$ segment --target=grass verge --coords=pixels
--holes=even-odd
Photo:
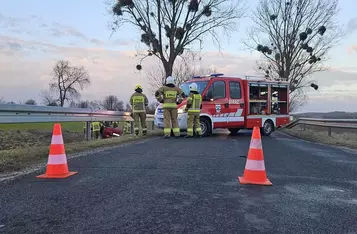
[[[7,131],[14,131],[21,130],[19,131],[34,130],[41,130],[52,131],[54,123],[9,123],[7,124],[0,124],[0,130]],[[84,122],[62,122],[61,124],[62,130],[67,131],[75,132],[79,132],[82,133],[83,131]]]
[[[35,165],[40,163],[47,162],[48,155],[49,151],[49,145],[45,146],[39,146],[19,148],[8,150],[4,150],[0,151],[0,173],[12,172],[16,171],[20,171],[32,165]],[[160,130],[155,130],[153,131],[149,131],[147,136],[124,135],[120,137],[88,141],[76,142],[65,144],[66,154],[70,154],[80,152],[107,146],[113,146],[144,139],[149,138],[154,136],[158,136],[162,134]]]
[[[54,123],[23,123],[19,124],[0,124],[0,151],[5,150],[11,150],[19,148],[26,148],[43,146],[47,146],[51,140],[53,127]],[[61,124],[63,137],[66,143],[72,143],[79,142],[84,140],[84,135],[83,122],[63,122]],[[153,129],[152,121],[147,121],[147,126],[149,130]],[[118,128],[123,130],[124,122],[120,121]]]
[[[289,135],[297,137],[306,140],[319,143],[337,146],[341,146],[350,148],[357,149],[357,134],[352,132],[348,133],[347,132],[333,133],[331,137],[328,136],[326,130],[309,129],[303,130],[295,127],[291,129],[287,129],[283,128],[278,131],[280,131]]]

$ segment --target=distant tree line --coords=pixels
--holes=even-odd
[[[85,100],[72,101],[69,103],[69,107],[76,108],[87,108],[95,110],[102,110],[121,111],[131,112],[131,107],[129,103],[130,102],[125,102],[119,99],[117,96],[113,95],[108,95],[102,100],[93,100],[95,101]],[[25,101],[13,102],[15,101],[7,101],[3,98],[0,98],[0,104],[13,104],[34,105],[38,105],[38,104],[35,100],[31,99],[29,99]],[[147,113],[150,114],[154,114],[156,107],[156,102],[151,102],[153,103],[150,103],[147,109]],[[50,102],[48,102],[48,99],[42,99],[42,104],[46,106],[60,106],[56,101]]]

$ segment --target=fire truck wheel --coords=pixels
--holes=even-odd
[[[228,128],[228,129],[232,135],[235,135],[239,132],[240,128]]]
[[[208,136],[211,132],[211,125],[208,119],[206,118],[202,118],[201,116],[200,121],[200,125],[202,133],[202,135],[203,137]]]
[[[274,125],[272,121],[271,120],[267,120],[266,122],[265,120],[263,127],[261,129],[261,134],[263,134],[265,136],[269,136],[274,130]]]

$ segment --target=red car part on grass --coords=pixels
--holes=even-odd
[[[113,133],[120,135],[122,135],[122,130],[120,129],[115,128],[105,127],[103,131],[102,137],[105,138],[112,137],[113,135]]]

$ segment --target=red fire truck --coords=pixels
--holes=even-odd
[[[289,82],[267,80],[263,78],[247,77],[243,78],[239,77],[224,76],[224,74],[212,74],[207,76],[197,76],[181,85],[180,87],[188,97],[189,93],[189,86],[191,82],[195,82],[198,86],[198,90],[202,95],[203,100],[200,120],[203,136],[211,135],[213,129],[228,129],[232,134],[236,134],[240,129],[251,129],[255,126],[260,127],[263,135],[270,135],[276,128],[289,122]],[[179,114],[178,119],[180,130],[185,131],[187,127],[187,113],[185,113],[186,99],[179,106]],[[163,113],[162,106],[160,103],[155,112],[155,125],[159,128],[163,128]]]

